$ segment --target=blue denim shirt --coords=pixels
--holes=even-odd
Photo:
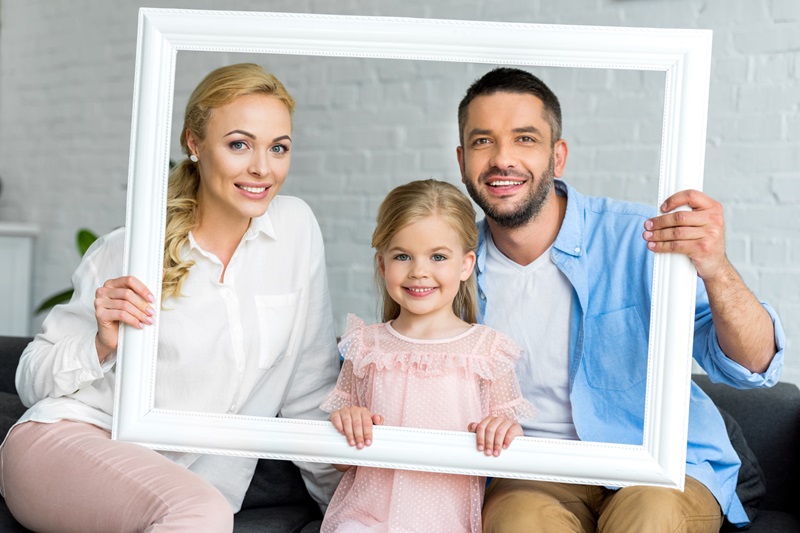
[[[556,192],[568,199],[564,221],[550,252],[552,259],[573,286],[573,302],[570,326],[570,397],[575,428],[581,440],[642,445],[651,301],[651,289],[654,254],[648,250],[642,236],[644,221],[655,215],[655,210],[647,206],[605,198],[584,196],[562,181],[556,180]],[[741,526],[749,522],[735,491],[740,461],[729,440],[723,420],[710,399],[696,384],[691,383],[686,474],[700,481],[713,493],[730,522]],[[773,320],[778,351],[767,371],[756,375],[724,355],[717,340],[707,296],[702,280],[698,279],[697,288],[693,356],[714,382],[722,382],[740,388],[769,387],[778,381],[783,364],[785,335],[774,309],[763,303]],[[485,220],[479,224],[480,236],[476,265],[481,315],[485,315],[486,234],[488,227]]]

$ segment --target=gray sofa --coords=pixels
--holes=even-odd
[[[742,391],[711,383],[704,375],[692,377],[728,416],[729,432],[745,462],[739,482],[739,493],[748,503],[755,519],[749,529],[749,533],[800,533],[800,433],[800,390],[794,385],[781,383],[771,389],[749,390]],[[296,468],[291,462],[261,460],[241,510],[235,517],[235,532],[296,532],[309,533],[319,531],[320,517],[317,507],[307,493]],[[30,338],[0,336],[0,431],[3,435],[24,410],[16,394],[14,376],[19,356]],[[13,518],[4,503],[0,501],[0,532],[27,532]],[[722,531],[737,530],[726,523]]]

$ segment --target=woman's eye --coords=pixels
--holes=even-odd
[[[235,151],[239,151],[243,150],[247,148],[247,143],[244,141],[234,141],[229,144],[230,148]]]
[[[280,154],[284,154],[288,152],[289,151],[289,147],[285,145],[281,144],[279,144],[271,147],[271,151],[274,153]]]
[[[432,260],[436,262],[444,261],[448,258],[444,255],[440,254],[435,254],[432,256]]]
[[[400,261],[406,261],[410,260],[410,256],[407,254],[397,254],[394,258],[395,260]]]

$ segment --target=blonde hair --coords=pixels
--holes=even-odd
[[[193,91],[186,106],[183,128],[180,137],[181,150],[188,156],[187,131],[199,142],[205,138],[208,121],[214,109],[230,103],[239,97],[254,94],[262,94],[276,97],[285,104],[290,113],[294,111],[295,101],[278,79],[258,65],[251,63],[243,63],[218,68],[207,75]],[[200,180],[197,164],[185,158],[171,170],[169,177],[164,253],[164,274],[162,284],[162,299],[180,296],[182,285],[195,262],[183,258],[183,251],[189,240],[189,233],[197,224],[197,196]]]
[[[448,183],[432,179],[414,181],[395,188],[388,194],[379,207],[377,218],[377,224],[372,236],[372,246],[375,250],[375,265],[376,281],[382,304],[382,322],[398,318],[401,309],[400,305],[391,298],[387,290],[385,282],[380,274],[379,257],[385,250],[396,233],[408,225],[430,216],[437,216],[451,227],[456,233],[465,252],[471,251],[476,252],[478,243],[478,232],[475,220],[475,211],[469,199],[454,186]],[[461,281],[458,292],[453,302],[453,310],[456,316],[469,323],[477,323],[477,292],[476,277],[474,271],[467,280]]]

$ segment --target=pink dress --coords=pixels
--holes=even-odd
[[[373,413],[384,415],[386,425],[466,432],[468,423],[479,421],[491,414],[517,420],[534,416],[535,408],[522,397],[514,368],[522,350],[507,337],[486,326],[474,325],[466,332],[450,339],[420,340],[405,337],[394,330],[389,323],[368,326],[359,318],[349,314],[347,328],[339,347],[345,359],[336,388],[320,407],[329,412],[351,405],[368,407]],[[345,473],[328,508],[321,529],[322,533],[337,531],[406,532],[480,532],[484,477],[362,467],[353,467]]]

